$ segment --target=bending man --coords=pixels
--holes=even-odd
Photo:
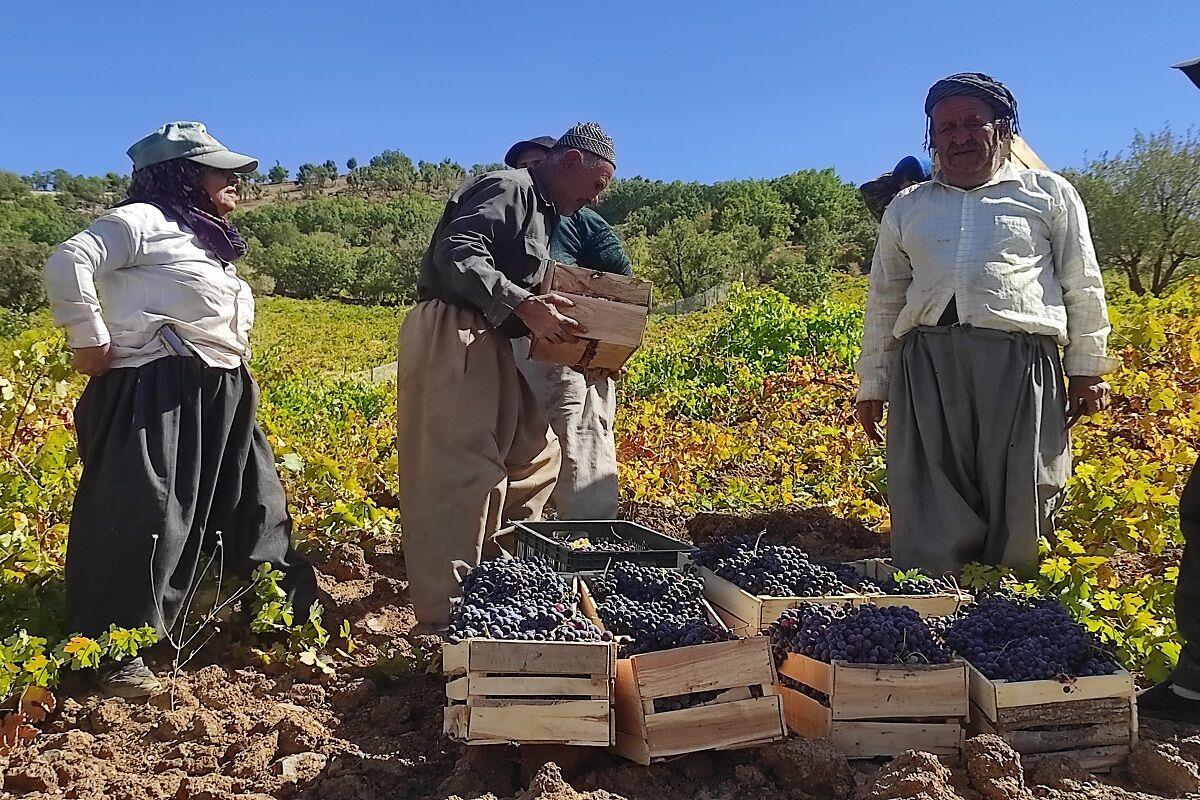
[[[901,191],[884,212],[871,271],[856,414],[870,438],[881,441],[880,422],[888,400],[887,458],[893,558],[901,568],[919,567],[937,574],[957,571],[971,560],[1029,571],[1037,565],[1037,537],[1050,534],[1070,470],[1069,422],[1107,406],[1109,388],[1101,376],[1117,364],[1105,353],[1109,324],[1103,286],[1080,196],[1065,179],[1048,171],[1018,170],[1006,159],[1017,124],[1016,100],[1005,86],[980,73],[961,73],[934,83],[925,102],[931,146],[940,163],[931,180]]]
[[[476,565],[505,520],[538,519],[553,489],[560,467],[559,445],[537,401],[515,363],[510,339],[532,333],[559,342],[586,331],[568,316],[570,301],[560,295],[534,295],[550,262],[549,241],[560,215],[569,215],[593,201],[611,180],[616,166],[612,142],[597,125],[589,123],[572,127],[535,169],[491,172],[465,184],[450,198],[421,263],[418,284],[419,301],[401,325],[398,367],[398,457],[403,544],[412,600],[421,632],[437,632],[448,627],[450,597],[458,593],[453,571],[455,562]]]
[[[608,375],[590,380],[575,369],[529,359],[530,340],[526,337],[512,341],[518,366],[530,385],[560,442],[562,461],[559,476],[550,501],[561,519],[615,519],[618,512],[618,489],[614,421],[616,409],[616,386]],[[598,213],[584,206],[571,216],[561,216],[551,237],[550,252],[554,261],[617,274],[632,275],[631,263],[613,229]],[[539,137],[514,144],[505,157],[505,164],[520,169],[535,169],[555,144],[553,137]]]

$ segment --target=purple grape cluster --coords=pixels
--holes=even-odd
[[[624,657],[636,654],[733,639],[734,635],[719,626],[708,622],[702,600],[703,584],[695,576],[675,570],[618,563],[607,574],[588,581],[598,599],[597,614],[609,630],[617,635],[620,653]]]
[[[776,663],[782,663],[788,653],[797,653],[828,663],[835,661],[866,664],[942,664],[950,662],[950,654],[935,637],[916,611],[905,606],[879,607],[870,604],[852,609],[806,604],[784,612],[769,628]]]
[[[448,638],[452,642],[481,637],[523,641],[555,641],[578,642],[612,641],[612,634],[600,631],[591,621],[576,612],[578,598],[569,585],[547,564],[539,559],[521,561],[505,559],[485,562],[471,570],[463,581],[461,599],[453,606]]]
[[[1119,668],[1115,660],[1101,649],[1096,639],[1068,614],[1059,602],[1050,598],[1024,600],[994,593],[967,607],[966,613],[948,626],[945,638],[950,647],[990,679],[1011,681],[1046,680],[1061,677],[1081,677],[1112,674]]]
[[[784,545],[762,544],[753,536],[711,541],[701,544],[693,555],[694,562],[711,570],[719,576],[752,593],[774,597],[819,596],[844,593],[848,589],[833,571],[809,559],[808,555],[800,548]]]

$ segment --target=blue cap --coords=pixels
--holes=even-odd
[[[930,179],[933,165],[929,159],[909,155],[900,160],[892,171],[892,177],[898,181],[907,180],[917,183],[923,182]]]

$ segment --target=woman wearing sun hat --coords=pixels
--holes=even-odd
[[[74,413],[83,469],[72,512],[66,562],[67,630],[97,637],[112,624],[127,628],[150,625],[162,633],[175,627],[220,535],[225,569],[244,576],[265,561],[282,570],[298,616],[317,598],[314,570],[291,546],[291,522],[270,446],[255,420],[259,389],[247,370],[254,305],[249,287],[237,274],[233,263],[247,251],[245,241],[225,218],[236,206],[240,176],[257,168],[258,160],[228,150],[196,122],[172,122],[143,138],[127,150],[134,167],[127,198],[56,249],[45,266],[46,287],[57,325],[65,328],[76,368],[91,377]],[[100,688],[127,697],[146,696],[159,686],[141,658],[101,666]]]

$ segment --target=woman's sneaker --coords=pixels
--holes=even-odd
[[[119,661],[111,660],[102,664],[97,671],[97,682],[101,691],[110,696],[132,699],[147,697],[162,689],[162,684],[146,665],[141,657]]]

